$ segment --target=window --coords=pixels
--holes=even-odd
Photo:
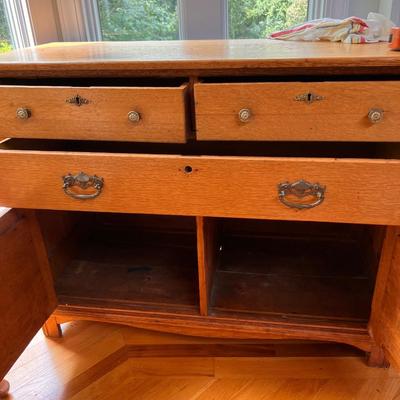
[[[170,40],[179,39],[179,25],[177,7],[177,0],[98,0],[101,33],[103,40]]]
[[[362,0],[67,0],[4,0],[6,4],[11,3],[28,2],[35,29],[35,35],[39,43],[57,40],[71,41],[122,40],[149,40],[249,38],[264,38],[274,31],[284,29],[307,20],[325,17],[344,18],[354,14],[365,18],[370,11],[384,12],[378,0],[371,0],[373,3]],[[397,9],[393,0],[393,7],[389,7],[393,15]]]
[[[10,30],[6,14],[5,6],[3,1],[0,1],[0,53],[3,53],[12,50],[13,46],[12,45]]]
[[[250,38],[264,38],[274,31],[280,30],[303,22],[307,20],[308,6],[308,0],[228,0],[229,30],[229,37],[233,39]]]
[[[224,36],[231,38],[263,38],[272,32],[307,20],[308,0],[206,0],[194,5],[192,0],[97,0],[102,40],[171,40],[178,39],[183,36],[199,36],[199,29],[194,28],[196,24],[195,18],[202,21],[202,28],[206,36],[206,31],[226,32]],[[189,30],[188,34],[180,34],[180,27],[185,27]],[[224,25],[229,29],[216,29],[213,25],[217,24]],[[215,18],[215,14],[220,14],[222,18]],[[229,12],[220,12],[226,7]],[[183,10],[187,12],[178,12]]]
[[[28,5],[27,0],[0,0],[0,53],[6,52],[14,48],[18,48],[32,46],[35,44],[34,36],[31,24],[29,8]]]

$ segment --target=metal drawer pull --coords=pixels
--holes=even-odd
[[[384,116],[384,111],[381,109],[374,108],[369,110],[368,117],[371,123],[378,123],[382,121]]]
[[[130,111],[127,116],[128,116],[128,120],[134,123],[136,123],[140,121],[141,117],[140,113],[136,111]]]
[[[245,109],[241,109],[238,114],[240,122],[248,122],[250,119],[252,115],[251,110],[247,108],[243,108]]]
[[[288,207],[292,208],[301,209],[309,209],[315,207],[319,205],[323,202],[326,188],[318,183],[313,184],[304,180],[300,180],[293,183],[286,182],[278,184],[278,195],[279,199],[282,203]],[[287,199],[288,196],[293,196],[301,200],[300,202],[292,202]],[[311,197],[313,201],[305,203],[301,201],[307,197]]]
[[[27,108],[26,108],[20,107],[22,108],[17,108],[16,113],[17,118],[23,120],[25,120],[31,117],[31,111]]]
[[[76,175],[68,174],[62,177],[63,181],[63,189],[66,194],[71,197],[77,199],[85,200],[89,199],[93,199],[100,195],[104,184],[104,179],[95,175],[91,176],[81,172]],[[83,190],[93,189],[96,191],[89,193],[77,193],[70,189],[75,186]]]

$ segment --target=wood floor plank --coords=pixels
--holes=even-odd
[[[241,390],[232,400],[255,400],[253,399],[262,400],[268,400],[272,399],[276,392],[284,385],[286,381],[281,379],[250,379],[248,385]]]
[[[209,357],[199,358],[201,357],[192,358],[194,357],[169,357],[167,358],[132,358],[128,360],[131,372],[136,377],[147,377],[151,376],[166,377],[214,377],[214,359]]]
[[[342,378],[364,379],[381,378],[396,376],[396,372],[391,369],[370,368],[366,364],[363,358],[355,357],[273,357],[258,358],[256,357],[246,358],[233,358],[229,357],[223,358],[219,357],[215,359],[215,374],[217,378],[248,377],[261,377],[283,379],[289,379],[295,377],[299,379],[319,379]]]
[[[124,362],[94,382],[88,382],[88,385],[72,397],[66,397],[66,399],[81,400],[91,399],[93,400],[115,398],[115,392],[120,386],[124,388],[128,382],[130,384],[130,393],[136,393],[136,386],[141,385],[141,380],[137,380],[136,382],[132,379],[131,372],[126,362]]]
[[[196,399],[214,382],[214,378],[164,378],[160,379],[144,379],[141,381],[141,385],[137,386],[131,400],[152,400],[156,399],[175,400],[181,400]],[[130,383],[125,388],[121,387],[114,393],[115,397],[109,397],[109,400],[116,399],[123,399],[125,394],[130,392]]]
[[[219,379],[215,380],[207,389],[202,392],[199,396],[195,397],[195,400],[229,400],[233,399],[243,391],[252,381],[248,379],[229,379]]]
[[[196,338],[151,332],[122,326],[81,321],[63,325],[64,339],[46,339],[40,331],[6,377],[11,383],[11,400],[97,400],[214,400],[400,400],[400,376],[393,371],[367,367],[363,358],[345,349],[337,348],[339,356],[328,356],[336,351],[335,346],[330,346],[325,351],[322,344],[300,343],[290,343],[288,349],[280,341],[276,346],[271,341],[271,357],[243,357],[243,342]],[[190,345],[194,346],[194,354],[199,354],[199,346],[204,346],[218,354],[222,343],[232,349],[240,348],[240,357],[190,356]],[[174,356],[174,348],[189,356]],[[324,356],[314,357],[320,350]],[[165,350],[160,349],[165,344]]]
[[[98,363],[104,358],[120,349],[124,344],[119,333],[118,328],[102,330],[97,324],[91,324],[79,334],[74,334],[70,337],[66,334],[63,339],[43,339],[35,348],[35,357],[26,352],[22,356],[23,360],[18,363],[10,372],[7,377],[12,383],[12,391],[15,399],[27,399],[33,395],[37,396],[46,391],[51,399],[56,399],[60,398],[68,382]]]
[[[270,397],[266,397],[266,399],[281,400],[294,400],[292,399],[301,400],[314,400],[315,397],[324,386],[327,382],[326,380],[312,379],[298,379],[295,378],[286,380],[282,386]]]
[[[400,399],[400,380],[398,377],[392,378],[376,379],[369,379],[365,380],[362,387],[356,396],[355,400],[387,400]]]
[[[186,400],[195,396],[207,388],[215,379],[211,377],[182,378],[156,377],[137,378],[134,372],[132,373],[131,363],[126,361],[96,381],[92,383],[70,399],[75,400],[82,400],[91,399],[95,400],[118,399],[163,399]]]
[[[355,399],[363,386],[365,381],[364,379],[353,379],[331,379],[324,385],[321,388],[318,392],[313,398],[313,400],[323,400],[327,399],[344,400]]]

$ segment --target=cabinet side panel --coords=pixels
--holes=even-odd
[[[385,236],[375,290],[369,327],[370,331],[378,346],[383,348],[386,356],[394,367],[400,370],[400,229],[397,227],[388,227]]]

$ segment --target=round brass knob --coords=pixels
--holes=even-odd
[[[128,120],[134,123],[136,123],[140,121],[141,117],[140,113],[136,111],[130,111],[128,114]]]
[[[238,114],[240,122],[248,122],[250,119],[252,114],[250,109],[244,108],[245,109],[241,109]]]
[[[370,109],[369,114],[368,112],[368,117],[371,123],[378,123],[383,120],[384,115],[384,111],[381,109],[377,109],[373,108],[375,109]]]
[[[16,113],[17,118],[24,120],[30,118],[31,114],[31,111],[29,109],[20,107],[22,108],[17,108]]]

